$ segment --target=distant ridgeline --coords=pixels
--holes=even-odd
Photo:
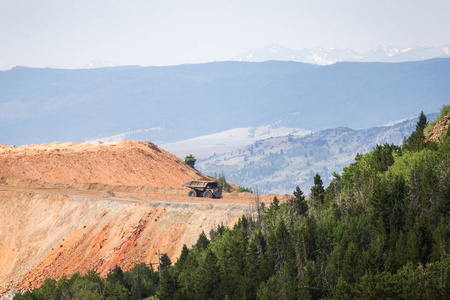
[[[345,62],[324,66],[293,62],[271,61],[258,63],[240,62],[223,62],[161,67],[116,67],[80,70],[38,69],[19,67],[6,71],[0,71],[0,124],[1,130],[0,143],[9,145],[38,144],[53,142],[79,142],[102,138],[146,140],[159,144],[215,133],[235,128],[252,127],[280,122],[282,126],[318,131],[343,126],[356,129],[369,128],[415,115],[422,110],[428,113],[437,111],[450,97],[450,59],[443,59],[398,63],[353,63]]]
[[[389,126],[382,126],[360,130],[355,130],[344,127],[324,130],[304,136],[291,135],[260,140],[250,145],[238,148],[228,152],[217,154],[205,159],[199,159],[198,167],[203,173],[211,175],[222,170],[228,180],[242,186],[256,187],[260,192],[281,194],[288,193],[298,186],[305,191],[310,191],[316,173],[320,173],[325,185],[329,184],[333,178],[333,173],[341,173],[343,167],[353,162],[357,154],[363,154],[369,152],[378,144],[390,143],[401,144],[404,138],[410,135],[415,129],[417,119],[411,119]],[[436,120],[438,113],[427,115],[429,120]]]
[[[50,279],[39,289],[16,295],[13,299],[61,299],[69,295],[76,298],[82,295],[91,299],[138,299],[156,294],[157,299],[379,299],[447,299],[450,291],[450,152],[449,107],[445,107],[432,128],[427,126],[427,119],[422,113],[414,131],[401,147],[390,144],[379,145],[371,152],[357,157],[355,162],[344,168],[342,175],[336,175],[325,190],[319,174],[315,175],[310,198],[306,201],[300,188],[296,188],[292,199],[282,204],[275,197],[272,203],[266,206],[255,201],[255,212],[251,215],[242,217],[232,229],[220,225],[209,233],[209,240],[204,232],[190,250],[185,246],[178,260],[172,267],[170,261],[163,262],[159,271],[154,274],[144,265],[139,265],[124,274],[118,267],[110,273],[106,279],[100,279],[94,271],[83,276],[77,275],[55,281]]]

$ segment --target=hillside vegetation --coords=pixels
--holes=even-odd
[[[450,128],[446,130],[440,142],[427,141],[424,132],[428,122],[422,113],[413,133],[401,147],[390,144],[379,145],[366,155],[358,155],[355,162],[344,168],[342,175],[336,175],[325,190],[319,174],[315,175],[310,198],[306,201],[300,188],[296,188],[293,199],[281,204],[275,197],[269,206],[256,202],[254,214],[240,219],[232,230],[220,225],[207,236],[203,233],[191,249],[184,247],[178,260],[173,267],[169,261],[163,262],[157,275],[151,279],[152,270],[145,266],[136,266],[147,271],[123,274],[120,269],[113,270],[104,281],[93,272],[56,282],[49,278],[41,288],[22,295],[17,294],[14,299],[59,299],[68,294],[75,299],[79,294],[92,295],[92,299],[134,299],[156,293],[158,299],[235,299],[239,298],[258,299],[377,299],[384,298],[407,299],[448,299],[450,287],[450,149]],[[131,280],[131,274],[149,274],[144,277]]]

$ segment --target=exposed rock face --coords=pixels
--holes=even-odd
[[[157,252],[166,253],[175,262],[184,244],[191,246],[203,230],[207,233],[220,224],[231,226],[243,215],[251,212],[254,195],[246,193],[225,193],[223,199],[189,198],[186,189],[180,185],[186,181],[209,179],[201,173],[186,165],[177,157],[148,142],[123,141],[103,144],[57,143],[16,147],[0,146],[0,233],[0,297],[13,289],[22,290],[39,287],[47,277],[58,279],[64,274],[70,275],[78,271],[82,273],[90,269],[96,269],[104,277],[116,264],[126,270],[140,262],[157,263]],[[268,202],[273,199],[273,195],[261,195],[261,201]],[[288,195],[279,197],[282,202]]]
[[[426,140],[429,141],[439,141],[440,137],[447,132],[448,128],[450,124],[450,117],[448,116],[444,116],[441,120],[437,121],[435,125],[427,132],[427,135]]]

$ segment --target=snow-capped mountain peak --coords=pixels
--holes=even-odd
[[[117,65],[109,61],[100,59],[95,59],[91,61],[83,66],[82,65],[82,69],[103,68],[106,67],[110,67],[117,66]]]
[[[434,58],[439,57],[450,57],[450,47],[447,45],[440,47],[414,46],[401,48],[391,46],[386,44],[382,44],[364,53],[361,53],[351,49],[344,49],[334,48],[326,49],[319,47],[308,49],[294,50],[275,43],[271,43],[265,47],[251,50],[233,58],[230,60],[237,61],[259,62],[271,60],[293,61],[323,65],[327,65],[342,61],[380,62],[393,62],[414,61]]]

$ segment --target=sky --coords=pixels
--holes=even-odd
[[[108,61],[118,65],[160,66],[228,60],[249,50],[275,43],[297,50],[310,47],[339,48],[348,48],[363,52],[382,44],[403,47],[422,45],[437,47],[450,43],[450,0],[444,0],[296,0],[255,1],[237,0],[157,0],[0,0],[0,70],[6,70],[16,66],[70,68],[80,68],[97,59]]]

